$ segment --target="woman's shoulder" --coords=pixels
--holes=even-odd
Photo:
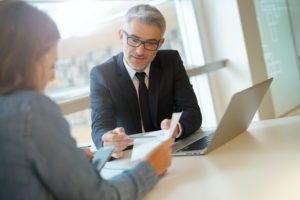
[[[21,100],[25,103],[31,103],[29,104],[36,103],[42,103],[51,104],[55,104],[55,102],[54,101],[50,99],[51,98],[42,93],[37,91],[29,90],[23,90],[25,91],[20,91],[15,93],[15,98],[18,99],[23,99]]]
[[[55,110],[59,111],[58,105],[56,103],[43,93],[31,90],[22,90],[24,91],[19,91],[9,94],[6,98],[9,103],[9,104],[14,105],[16,109],[27,110],[38,110],[43,109],[41,110],[48,109]]]

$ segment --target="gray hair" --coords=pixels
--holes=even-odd
[[[150,5],[146,4],[140,4],[129,9],[126,14],[125,17],[123,27],[126,31],[126,29],[131,21],[134,19],[138,19],[147,24],[152,25],[157,25],[160,29],[162,33],[162,37],[164,35],[166,28],[166,22],[164,17],[160,11],[156,8]]]

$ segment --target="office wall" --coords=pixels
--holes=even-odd
[[[198,11],[198,18],[201,25],[201,31],[205,48],[206,61],[216,60],[222,58],[226,58],[230,61],[228,67],[210,75],[210,81],[214,96],[217,118],[220,119],[233,93],[251,85],[266,79],[275,75],[275,79],[264,99],[259,109],[259,114],[256,118],[264,119],[280,117],[299,106],[299,98],[300,94],[299,83],[299,68],[297,71],[295,48],[292,40],[291,31],[291,26],[295,27],[293,32],[297,33],[299,26],[290,23],[286,12],[281,6],[279,10],[281,19],[277,21],[276,33],[280,38],[280,42],[269,46],[274,57],[273,60],[268,59],[270,54],[266,53],[266,41],[269,37],[262,38],[261,29],[267,28],[266,24],[259,25],[257,18],[257,9],[255,6],[255,0],[203,0],[195,4]],[[280,60],[281,64],[279,73],[273,73],[271,64],[274,59]],[[291,3],[299,5],[299,1],[288,1]],[[276,0],[279,1],[286,2],[286,0]],[[275,32],[269,32],[270,34]],[[296,38],[295,43],[297,44]]]
[[[195,1],[195,8],[197,11],[199,23],[201,24],[200,31],[202,35],[203,44],[205,52],[206,62],[227,58],[229,61],[228,66],[221,70],[214,72],[209,75],[210,83],[213,93],[213,95],[216,111],[218,121],[222,116],[228,104],[231,97],[234,93],[252,85],[252,82],[250,74],[249,65],[241,23],[239,14],[238,5],[236,0],[203,0],[199,1]]]
[[[256,12],[255,7],[254,0],[250,0],[246,1],[242,0],[237,0],[238,4],[240,17],[242,25],[243,32],[247,54],[251,76],[252,81],[255,83],[265,79],[269,78],[266,66],[265,58],[264,57],[263,44],[261,40],[260,33],[256,17]],[[259,115],[260,119],[265,119],[277,117],[275,115],[273,100],[273,97],[270,89],[265,96],[263,100],[259,109]],[[272,83],[271,88],[274,87]]]

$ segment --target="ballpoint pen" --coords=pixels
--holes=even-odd
[[[128,138],[133,139],[146,138],[154,138],[157,136],[147,135],[129,135]]]

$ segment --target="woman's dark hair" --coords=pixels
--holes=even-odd
[[[25,2],[21,1],[14,1],[10,0],[8,1],[0,1],[0,28],[1,32],[0,37],[0,94],[8,93],[22,89],[32,89],[37,90],[39,86],[37,82],[39,78],[37,74],[37,61],[59,40],[60,36],[58,29],[55,23],[47,14]]]

